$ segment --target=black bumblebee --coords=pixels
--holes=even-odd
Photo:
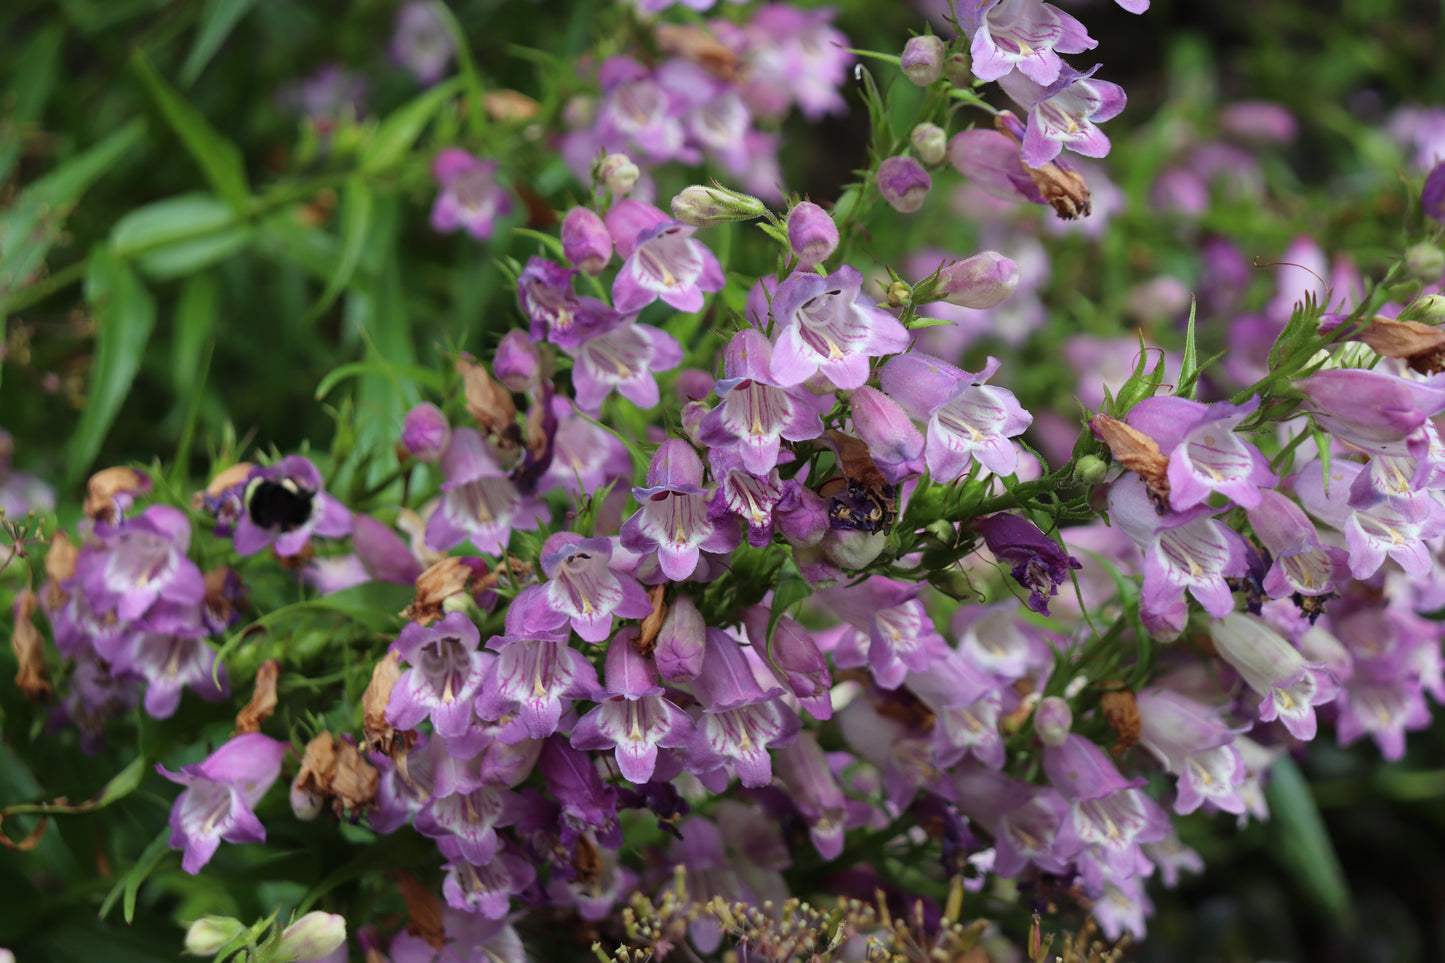
[[[315,505],[315,492],[301,487],[293,479],[285,478],[278,481],[257,477],[248,482],[244,494],[245,509],[250,520],[259,527],[281,532],[289,532],[301,527],[311,520]]]

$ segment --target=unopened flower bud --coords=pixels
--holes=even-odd
[[[836,224],[828,213],[816,204],[807,201],[798,203],[789,213],[787,224],[787,234],[791,248],[800,261],[799,269],[807,269],[824,261],[833,254],[839,244],[839,234]]]
[[[887,203],[900,213],[913,213],[920,209],[931,186],[931,177],[918,161],[911,157],[895,156],[883,161],[877,173],[877,181],[880,192]]]
[[[318,960],[329,955],[344,943],[346,936],[346,927],[344,918],[338,915],[316,911],[307,913],[284,930],[272,958],[275,963],[295,963]]]
[[[1441,223],[1445,223],[1445,160],[1441,160],[1430,172],[1426,178],[1421,197],[1422,209],[1426,215]]]
[[[513,392],[525,393],[537,382],[541,369],[541,358],[536,344],[531,341],[526,331],[514,329],[503,336],[498,345],[493,364],[493,369],[496,379]]]
[[[589,275],[596,275],[604,269],[611,258],[613,251],[612,239],[601,217],[589,208],[577,206],[567,212],[563,220],[560,233],[564,254],[568,260]]]
[[[184,942],[185,952],[198,956],[214,956],[222,946],[243,932],[245,928],[239,921],[232,918],[219,916],[205,916],[192,923],[187,931]]]
[[[596,175],[597,181],[615,196],[622,197],[630,193],[635,185],[640,173],[636,165],[627,154],[613,153],[605,156],[598,165]]]
[[[1035,710],[1034,719],[1034,728],[1041,742],[1048,746],[1060,746],[1065,742],[1072,728],[1072,713],[1066,701],[1057,697],[1047,697],[1040,700]]]
[[[402,442],[407,451],[418,460],[424,462],[433,462],[439,459],[448,442],[450,435],[450,427],[445,415],[436,405],[424,403],[413,408],[405,418],[402,434]]]
[[[1411,320],[1431,324],[1440,324],[1445,321],[1445,296],[1436,294],[1418,297],[1405,308],[1399,316],[1399,320]]]
[[[920,86],[927,86],[942,78],[945,46],[940,38],[930,35],[912,37],[906,44],[901,57],[901,67],[906,76],[914,83]]]
[[[1096,485],[1103,481],[1107,473],[1108,463],[1096,455],[1084,455],[1075,463],[1073,475],[1076,481],[1084,485]]]
[[[898,308],[911,303],[913,291],[912,286],[905,281],[899,280],[890,284],[886,292],[887,303],[892,307]]]
[[[936,297],[949,303],[973,309],[985,309],[995,307],[1009,297],[1017,287],[1020,279],[1020,270],[1013,260],[997,252],[985,251],[963,261],[953,263],[940,268],[934,293]]]
[[[1445,272],[1445,254],[1438,246],[1425,242],[1410,246],[1405,252],[1404,261],[1406,269],[1412,278],[1427,284],[1433,284],[1439,281]]]
[[[671,206],[674,216],[685,223],[699,227],[730,221],[750,220],[762,216],[766,211],[765,205],[755,197],[723,188],[700,185],[690,185],[672,199]]]
[[[973,79],[970,57],[966,54],[960,51],[948,56],[943,65],[943,75],[951,85],[958,87],[970,86]]]
[[[932,166],[941,163],[946,156],[948,143],[945,131],[938,125],[926,122],[916,125],[910,136],[910,142],[915,153],[924,164]]]

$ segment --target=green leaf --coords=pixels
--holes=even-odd
[[[6,98],[13,98],[4,127],[5,135],[0,138],[0,184],[6,181],[21,157],[30,128],[38,123],[54,89],[61,61],[60,52],[63,30],[56,24],[33,33],[14,63],[13,83],[6,93]]]
[[[133,922],[137,895],[140,886],[170,850],[168,843],[169,828],[165,828],[151,841],[135,864],[114,885],[101,905],[98,917],[104,920],[118,899],[123,899],[123,915],[127,925]]]
[[[245,214],[250,203],[250,194],[240,150],[208,123],[206,119],[156,72],[142,53],[138,51],[131,57],[131,66],[169,125],[198,165],[215,192],[238,213]]]
[[[1197,382],[1201,368],[1198,364],[1195,327],[1197,302],[1191,297],[1190,313],[1187,323],[1185,345],[1179,380],[1174,392],[1175,396],[1195,400]]]
[[[445,103],[456,94],[461,82],[457,77],[434,87],[405,104],[382,121],[361,160],[361,171],[365,174],[373,174],[393,168],[410,155],[417,140],[426,126]]]
[[[1270,810],[1271,853],[1321,913],[1348,926],[1353,916],[1353,906],[1343,871],[1308,785],[1293,760],[1286,756],[1273,765],[1266,788],[1266,796]]]
[[[213,196],[204,194],[184,194],[162,200],[131,211],[117,222],[111,233],[111,246],[118,257],[134,259],[144,272],[155,278],[167,279],[191,274],[234,253],[247,245],[253,236],[251,227],[238,222],[235,212],[227,205]]]
[[[256,0],[207,0],[205,11],[201,14],[201,22],[194,41],[180,72],[179,80],[182,87],[190,87],[204,70],[225,40],[239,22],[255,4]]]
[[[139,756],[109,780],[95,799],[93,809],[102,808],[135,791],[148,771],[146,758]]]
[[[105,244],[92,249],[85,280],[85,299],[98,315],[95,352],[91,366],[91,379],[84,409],[67,453],[66,474],[68,484],[74,484],[91,465],[132,384],[155,323],[156,307],[154,299],[129,266]]]
[[[381,361],[351,362],[335,368],[324,377],[316,389],[314,397],[319,401],[324,400],[340,383],[353,378],[371,375],[399,376],[407,378],[425,387],[434,393],[441,393],[444,387],[444,378],[442,373],[432,368],[413,364],[394,364]]]
[[[63,222],[65,213],[97,179],[110,170],[140,140],[145,128],[143,122],[137,120],[130,123],[95,146],[66,162],[44,177],[30,184],[0,216],[0,296],[6,296],[22,287],[26,281],[42,264]]]
[[[307,314],[307,322],[314,320],[330,307],[351,281],[366,245],[374,214],[374,195],[361,176],[349,177],[343,190],[340,220],[342,236],[341,250],[323,293]]]

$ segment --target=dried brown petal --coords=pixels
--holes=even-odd
[[[269,659],[262,663],[255,676],[255,688],[249,702],[236,716],[236,735],[259,732],[261,723],[273,714],[277,706],[276,687],[280,669],[279,660]]]
[[[374,807],[379,783],[379,774],[375,767],[364,757],[356,746],[347,741],[341,741],[336,748],[336,763],[331,784],[331,788],[338,810],[355,813]]]
[[[515,446],[517,442],[516,408],[509,391],[503,386],[494,381],[483,366],[469,357],[463,356],[456,359],[455,368],[462,377],[467,410],[486,434],[498,436],[503,446]]]
[[[245,462],[240,462],[218,472],[212,479],[205,489],[205,494],[214,498],[235,487],[247,481],[254,467],[253,463]]]
[[[311,740],[305,748],[300,769],[292,783],[292,794],[304,793],[312,797],[318,810],[320,805],[329,794],[332,778],[335,768],[335,740],[329,732],[323,731]]]
[[[1401,321],[1376,316],[1360,337],[1371,348],[1382,356],[1406,359],[1411,368],[1425,374],[1433,374],[1445,369],[1445,329],[1419,322]]]
[[[20,592],[16,599],[14,607],[14,630],[12,634],[11,644],[17,658],[18,668],[15,680],[17,686],[26,697],[34,701],[49,701],[52,694],[51,686],[47,679],[44,658],[44,638],[32,622],[38,599],[34,591],[27,589]]]
[[[51,537],[44,564],[44,568],[48,578],[45,606],[48,612],[59,609],[68,598],[68,594],[60,587],[60,583],[74,577],[79,551],[64,530],[57,530]]]
[[[101,470],[90,477],[87,486],[87,495],[83,508],[86,516],[95,520],[113,524],[120,519],[120,509],[116,502],[117,496],[133,496],[150,491],[152,484],[148,475],[127,467],[119,466]]]
[[[840,471],[847,479],[869,487],[881,488],[888,483],[872,459],[867,444],[858,438],[830,428],[824,434],[825,440],[836,454]]]
[[[440,948],[446,941],[442,917],[442,904],[432,888],[424,885],[408,872],[394,869],[391,874],[404,901],[408,916],[406,927],[407,932],[424,940],[431,946]]]
[[[1131,689],[1119,688],[1102,693],[1100,704],[1106,720],[1114,731],[1116,736],[1116,743],[1112,750],[1115,755],[1121,755],[1139,743],[1141,722],[1135,694]]]
[[[1083,177],[1075,170],[1052,161],[1040,168],[1033,168],[1023,165],[1038,190],[1060,219],[1069,220],[1090,215],[1092,208],[1090,191]],[[996,118],[995,128],[1015,143],[1022,145],[1009,126],[1004,112]]]
[[[663,52],[691,60],[719,78],[730,83],[739,80],[741,61],[736,51],[724,44],[707,28],[697,25],[663,24],[657,27],[655,34],[658,45]]]
[[[642,620],[640,634],[634,641],[633,645],[637,652],[645,657],[651,656],[656,646],[656,642],[668,610],[665,600],[666,583],[660,583],[648,588],[648,595],[652,605],[652,612]]]
[[[480,574],[462,558],[448,556],[429,567],[417,579],[417,596],[413,603],[402,613],[405,618],[423,625],[429,625],[442,617],[444,600],[467,591],[470,582]]]
[[[1094,433],[1110,450],[1115,460],[1124,467],[1135,472],[1144,480],[1157,503],[1167,506],[1170,488],[1167,476],[1169,460],[1161,451],[1153,438],[1122,421],[1103,414],[1096,414],[1089,422]]]
[[[233,585],[239,584],[239,580],[233,580],[234,570],[227,566],[220,566],[209,571],[204,575],[205,591],[203,603],[211,617],[223,624],[229,624],[236,607],[236,594],[231,590]]]
[[[491,118],[502,122],[531,120],[539,114],[541,106],[538,101],[518,91],[510,89],[488,90],[484,95],[484,107]]]
[[[400,654],[392,649],[375,665],[371,680],[363,696],[363,739],[369,749],[391,756],[397,740],[397,732],[385,718],[393,687],[400,677]]]

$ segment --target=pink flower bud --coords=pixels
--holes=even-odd
[[[604,156],[597,169],[597,176],[601,185],[618,197],[623,197],[630,193],[635,185],[640,173],[635,163],[626,154],[614,153]]]
[[[493,364],[494,375],[510,392],[525,393],[536,383],[541,371],[541,359],[539,351],[526,332],[520,329],[514,329],[505,334],[498,345]]]
[[[794,253],[800,260],[799,269],[807,269],[826,260],[837,248],[839,241],[839,232],[831,216],[815,203],[805,201],[798,204],[789,213],[787,224],[788,239]]]
[[[433,462],[439,459],[442,452],[446,447],[450,436],[450,427],[444,414],[436,405],[424,403],[413,408],[407,415],[404,422],[402,436],[402,444],[412,456],[423,462]]]
[[[704,653],[705,627],[702,617],[692,600],[687,595],[679,595],[669,608],[658,636],[654,656],[655,664],[662,677],[670,681],[690,681],[701,671]]]
[[[588,274],[593,275],[600,273],[611,259],[613,247],[611,238],[601,217],[588,208],[577,206],[568,211],[561,226],[561,239],[565,256],[572,263]]]
[[[942,77],[945,46],[940,38],[930,35],[912,37],[907,43],[901,57],[901,67],[906,76],[914,83],[920,86],[926,86],[935,82]]]
[[[1445,223],[1445,161],[1440,161],[1427,175],[1421,197],[1422,209],[1426,215],[1441,223]]]
[[[1070,733],[1072,726],[1072,714],[1067,702],[1057,697],[1046,697],[1039,702],[1034,715],[1034,728],[1041,742],[1048,746],[1057,747],[1063,745]]]
[[[992,308],[1007,299],[1017,287],[1020,279],[1020,270],[1014,261],[996,252],[985,251],[963,261],[954,263],[940,269],[936,294],[943,300],[953,304],[975,309]]]
[[[907,156],[895,156],[882,161],[877,174],[877,183],[884,200],[900,213],[913,213],[920,209],[931,186],[931,177],[918,161]]]

